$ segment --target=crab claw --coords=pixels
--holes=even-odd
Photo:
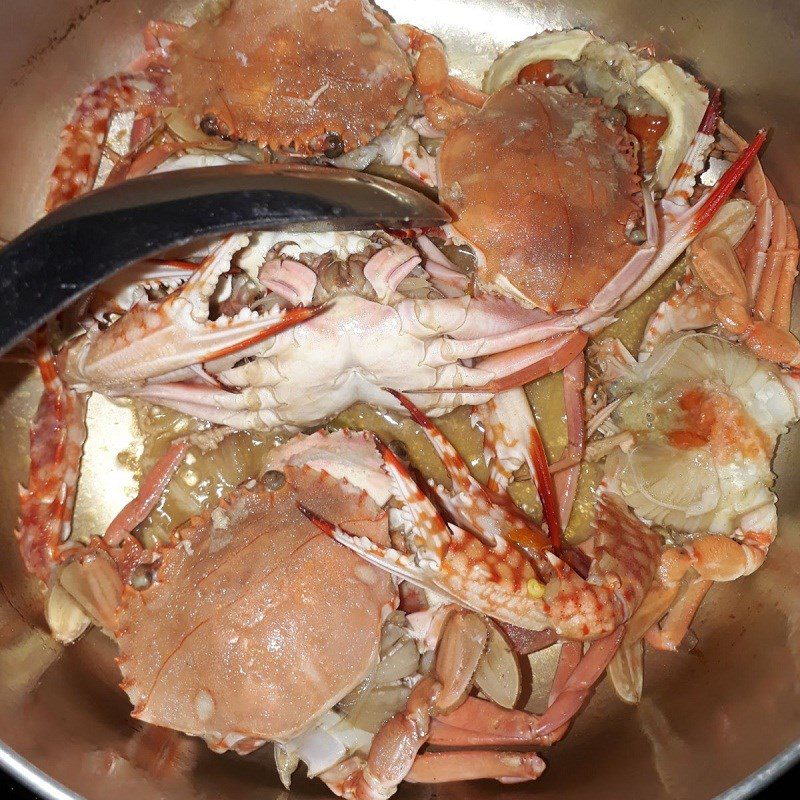
[[[248,243],[247,235],[238,234],[224,240],[182,287],[160,302],[143,301],[103,331],[96,327],[66,347],[59,356],[60,373],[76,389],[115,389],[180,373],[183,369],[248,350],[282,331],[314,316],[320,308],[293,308],[287,311],[276,309],[261,313],[245,308],[233,317],[222,316],[209,320],[209,303],[221,276],[230,269],[232,256]]]
[[[562,532],[557,498],[554,484],[543,442],[537,428],[532,426],[530,432],[530,448],[531,460],[534,468],[537,490],[539,495],[553,548],[556,553],[560,553],[562,546]]]
[[[766,141],[767,133],[766,129],[761,129],[751,143],[742,151],[737,159],[721,178],[708,198],[694,218],[689,231],[689,236],[693,237],[700,233],[711,220],[719,209],[730,196],[733,190],[753,163],[761,148]]]
[[[531,597],[527,588],[530,581],[536,582],[536,573],[521,553],[499,537],[491,547],[474,534],[455,525],[447,525],[405,467],[388,448],[381,448],[385,460],[385,470],[392,478],[397,496],[403,501],[401,509],[397,509],[397,523],[405,535],[405,549],[401,550],[376,544],[366,537],[354,535],[298,504],[299,510],[320,530],[367,561],[425,590],[431,591],[472,610],[515,624],[521,621],[536,629],[549,627],[549,618],[544,611],[541,599]]]
[[[542,530],[516,507],[507,495],[490,491],[473,477],[465,461],[453,446],[428,417],[406,396],[395,390],[387,388],[388,392],[407,410],[412,418],[420,427],[444,465],[452,482],[452,491],[448,492],[441,486],[432,485],[431,489],[447,512],[461,525],[487,539],[494,541],[498,538],[505,539],[530,551],[544,551],[550,548],[550,543]]]

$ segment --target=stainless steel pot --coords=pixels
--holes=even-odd
[[[750,795],[800,757],[800,486],[797,465],[800,425],[782,442],[777,459],[780,535],[765,566],[753,577],[715,589],[697,621],[698,647],[689,654],[648,656],[645,697],[637,708],[622,705],[604,683],[565,741],[547,756],[551,766],[536,786],[500,787],[496,784],[445,785],[432,791],[442,797],[594,798],[738,798]],[[181,775],[160,777],[137,768],[135,754],[143,734],[117,684],[113,645],[95,632],[65,650],[48,637],[36,584],[23,573],[12,533],[16,515],[16,487],[27,469],[27,426],[35,405],[39,384],[27,371],[2,364],[0,371],[0,428],[4,436],[0,464],[0,764],[48,798],[168,797],[285,798],[267,756],[216,756],[188,741]],[[706,80],[726,88],[728,119],[747,136],[764,124],[775,129],[764,163],[783,197],[796,204],[800,196],[800,98],[796,84],[800,75],[800,5],[794,0],[595,0],[384,0],[381,4],[400,21],[409,20],[438,34],[446,42],[454,68],[471,79],[479,76],[500,48],[544,28],[580,25],[627,41],[655,41],[674,57],[687,60]],[[152,16],[179,18],[196,0],[5,0],[0,42],[0,236],[12,237],[39,214],[59,130],[78,91],[93,79],[121,67],[139,50],[142,25]],[[103,428],[85,456],[77,523],[101,525],[113,515],[130,477],[118,463],[117,454],[131,444],[125,412],[95,403],[92,424]],[[299,780],[292,796],[328,797],[323,786]],[[405,786],[400,796],[430,796],[432,789]]]

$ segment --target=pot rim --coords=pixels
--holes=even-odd
[[[35,766],[0,741],[0,768],[44,800],[83,800],[82,796],[75,793]],[[800,763],[800,737],[780,753],[736,784],[712,798],[712,800],[741,800],[752,797],[778,779],[794,766]]]

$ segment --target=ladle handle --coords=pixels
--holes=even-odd
[[[385,179],[357,172],[316,167],[236,165],[225,167],[191,169],[146,176],[93,192],[57,209],[7,245],[0,254],[0,353],[56,312],[118,270],[156,254],[198,239],[243,230],[319,231],[374,229],[380,227],[433,227],[449,221],[447,214],[433,201],[410,188]]]

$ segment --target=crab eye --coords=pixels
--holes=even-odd
[[[338,133],[330,132],[325,135],[323,146],[323,155],[327,158],[333,159],[343,155],[345,147],[342,137]]]
[[[277,491],[282,488],[285,483],[285,477],[284,473],[278,470],[268,470],[262,478],[262,482],[267,489],[271,491]]]
[[[130,583],[133,588],[140,591],[148,588],[153,584],[154,575],[152,566],[148,565],[140,565],[131,573]]]
[[[220,127],[218,118],[210,113],[202,117],[199,123],[199,127],[202,133],[208,136],[221,136],[222,134]]]

